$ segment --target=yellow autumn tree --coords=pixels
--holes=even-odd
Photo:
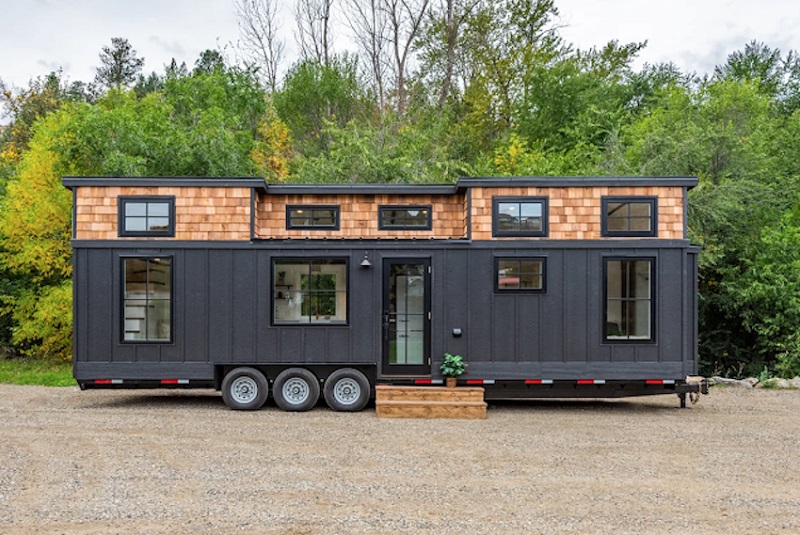
[[[258,134],[259,138],[251,152],[251,159],[255,162],[262,174],[268,182],[283,182],[287,180],[290,174],[289,163],[292,157],[291,136],[288,126],[279,118],[273,107],[269,106],[266,111],[266,117],[259,123]]]
[[[7,271],[25,281],[24,289],[12,296],[2,296],[3,305],[12,315],[16,325],[12,334],[12,342],[30,356],[68,361],[71,357],[71,308],[72,296],[70,276],[72,271],[70,242],[71,194],[61,183],[61,176],[67,171],[55,149],[68,135],[63,127],[69,122],[71,114],[67,109],[53,113],[37,124],[36,131],[21,159],[16,176],[7,183],[6,195],[0,208],[0,243],[2,250],[0,261]]]

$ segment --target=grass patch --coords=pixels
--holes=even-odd
[[[72,368],[71,364],[49,362],[26,359],[0,360],[0,383],[23,385],[62,386],[74,386],[76,383],[72,376]]]

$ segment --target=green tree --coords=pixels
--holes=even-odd
[[[110,89],[120,89],[128,86],[136,81],[136,77],[141,71],[144,64],[144,58],[138,58],[136,52],[127,39],[116,37],[111,39],[111,46],[103,46],[100,55],[101,66],[97,68],[96,77],[96,82],[100,85]]]
[[[369,100],[364,90],[359,83],[355,59],[347,56],[338,56],[331,59],[327,65],[322,65],[309,60],[302,61],[293,66],[286,75],[282,89],[274,94],[274,104],[277,114],[288,127],[299,151],[309,156],[315,156],[328,149],[331,141],[326,134],[326,124],[332,123],[341,128],[354,120],[364,120],[370,114]]]
[[[758,355],[759,360],[785,377],[800,376],[800,277],[800,222],[796,212],[789,212],[775,225],[764,228],[758,241],[754,256],[743,263],[741,276],[727,283],[726,288],[734,297],[740,300],[742,323],[746,330],[754,336],[752,351]]]

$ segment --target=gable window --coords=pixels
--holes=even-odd
[[[171,289],[172,283],[171,258],[123,258],[123,342],[159,342],[163,343],[171,341],[171,312],[172,296]]]
[[[287,229],[318,229],[339,230],[339,206],[327,206],[315,205],[305,206],[292,205],[287,206],[286,221]]]
[[[171,196],[155,197],[146,197],[137,196],[133,197],[118,197],[119,210],[118,233],[120,237],[148,237],[153,236],[170,237],[174,236],[174,214],[175,198]]]
[[[296,258],[294,259],[273,259],[273,323],[278,324],[347,324],[347,263],[346,259]]]
[[[657,233],[657,197],[602,197],[602,236],[618,236],[627,237],[631,236],[648,237],[655,237]]]
[[[379,206],[379,230],[430,230],[432,227],[430,206]]]
[[[548,236],[548,201],[546,197],[493,197],[493,236],[544,237]]]
[[[545,291],[545,258],[495,258],[495,291],[500,292],[536,292],[540,293]]]
[[[605,314],[604,340],[608,342],[630,341],[635,342],[654,341],[654,259],[605,259],[604,274],[605,282],[604,286]]]

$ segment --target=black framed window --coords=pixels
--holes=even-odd
[[[118,204],[119,209],[118,234],[122,237],[146,237],[153,236],[170,237],[174,236],[174,214],[175,198],[171,196],[155,196],[151,197],[133,196],[131,197],[118,197]]]
[[[332,206],[312,205],[308,206],[288,205],[286,215],[286,223],[287,229],[320,229],[337,230],[339,227],[339,220],[340,210],[339,206],[331,205]]]
[[[287,258],[273,260],[272,278],[273,282],[273,324],[347,324],[347,305],[348,272],[346,259],[313,258]]]
[[[548,199],[544,197],[493,197],[493,236],[544,237],[548,235]]]
[[[495,258],[495,292],[544,292],[546,288],[545,274],[546,270],[546,259],[539,257],[516,257],[512,258]]]
[[[432,221],[431,216],[432,210],[430,206],[379,206],[379,230],[430,230],[432,227]]]
[[[605,313],[604,340],[608,342],[650,342],[655,340],[655,301],[654,297],[655,283],[654,270],[656,261],[651,258],[606,258],[604,269],[604,289]]]
[[[151,258],[124,258],[122,267],[123,281],[123,337],[123,342],[153,342],[166,343],[171,342],[172,322],[172,258],[153,257]]]
[[[657,197],[602,197],[602,236],[624,236],[655,237],[657,233]]]

